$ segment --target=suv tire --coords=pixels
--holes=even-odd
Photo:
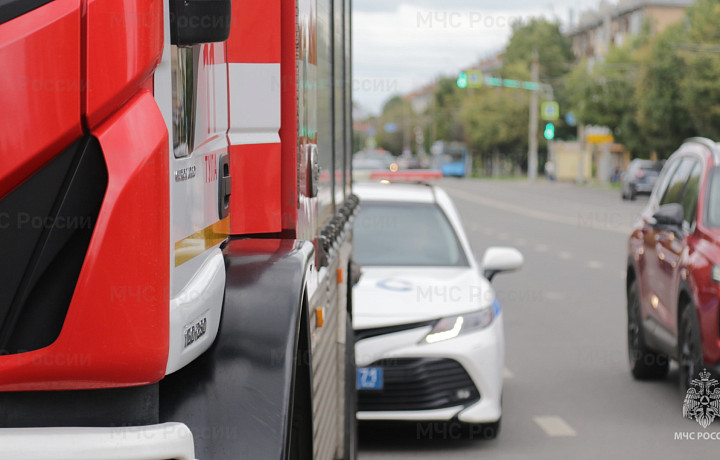
[[[697,377],[703,365],[702,350],[702,345],[699,326],[696,311],[693,303],[689,300],[684,306],[681,317],[678,338],[678,355],[680,387],[683,394],[685,394],[690,386],[692,380]]]
[[[640,380],[651,380],[664,378],[668,374],[669,361],[666,355],[656,352],[648,348],[645,342],[642,326],[641,319],[640,303],[638,293],[637,281],[633,281],[628,290],[627,298],[628,302],[627,306],[628,324],[627,332],[628,336],[628,352],[631,372],[634,378]]]

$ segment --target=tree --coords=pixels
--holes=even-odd
[[[543,81],[553,81],[561,77],[569,71],[574,58],[571,44],[568,38],[561,33],[559,22],[550,22],[542,18],[533,18],[527,23],[516,22],[513,26],[513,32],[503,56],[504,72],[520,63],[524,69],[528,69],[532,60],[532,55],[534,50],[538,52],[540,67],[540,76]]]
[[[654,152],[661,158],[667,158],[685,139],[695,134],[691,115],[682,97],[681,86],[685,68],[684,61],[672,44],[683,40],[683,25],[677,25],[668,28],[653,40],[649,52],[643,59],[641,74],[636,88],[637,96],[636,122],[645,145],[631,150],[640,156],[646,157],[649,153]]]
[[[463,96],[467,90],[463,90],[457,87],[455,78],[442,78],[437,83],[433,95],[433,102],[429,109],[432,120],[431,137],[435,140],[460,141],[464,141],[463,130],[463,126],[459,119],[459,110]]]
[[[466,130],[468,146],[475,152],[494,153],[500,152],[509,153],[526,152],[527,146],[529,103],[527,92],[512,89],[494,88],[487,88],[470,95],[463,103],[460,117]]]
[[[586,60],[581,61],[565,79],[565,89],[567,98],[580,124],[607,126],[612,130],[616,139],[630,148],[643,145],[642,138],[635,121],[636,103],[635,98],[637,82],[641,64],[637,57],[637,49],[630,44],[621,48],[611,48],[604,61],[591,67]]]
[[[679,33],[672,37],[675,41],[669,44],[678,48],[675,53],[683,57],[684,64],[679,89],[680,98],[698,135],[709,137],[716,140],[720,139],[720,59],[720,32],[717,25],[720,21],[720,0],[699,0],[687,10],[688,27],[684,34]]]
[[[392,97],[384,104],[382,112],[377,121],[377,133],[376,137],[378,146],[396,155],[401,154],[405,146],[404,141],[412,142],[412,139],[405,139],[412,124],[415,118],[410,103],[398,95]]]

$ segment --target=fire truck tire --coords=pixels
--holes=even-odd
[[[355,339],[350,316],[346,316],[346,335],[345,362],[346,374],[345,397],[345,415],[344,444],[344,460],[356,460],[358,447],[358,430],[356,416],[357,407],[356,376],[355,355],[354,351]]]
[[[290,400],[291,419],[287,449],[289,460],[312,460],[313,451],[312,444],[313,433],[312,428],[312,413],[310,367],[309,340],[307,324],[307,301],[303,299],[303,311],[295,356],[295,368],[293,378],[291,401]]]

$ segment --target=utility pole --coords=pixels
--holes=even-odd
[[[528,178],[531,180],[537,180],[538,160],[538,114],[539,110],[538,106],[539,102],[539,98],[538,91],[531,91],[531,95],[529,121],[529,140],[528,163]],[[533,50],[532,56],[531,75],[532,82],[539,83],[539,63],[537,50]]]

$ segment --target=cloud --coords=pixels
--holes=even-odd
[[[371,12],[355,11],[353,21],[353,41],[354,97],[361,105],[374,112],[379,111],[384,100],[396,93],[407,93],[427,84],[440,75],[451,75],[472,64],[482,57],[488,57],[502,50],[511,32],[511,25],[515,20],[526,21],[532,16],[542,14],[541,10],[526,10],[522,13],[510,10],[437,10],[402,4],[393,12]]]

